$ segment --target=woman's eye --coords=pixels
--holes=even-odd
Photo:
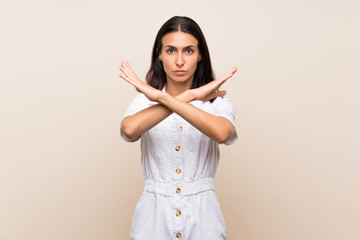
[[[167,49],[167,53],[171,54],[175,52],[174,51],[173,49],[169,49],[168,51]]]
[[[189,49],[188,50],[187,48],[186,53],[189,54],[193,53],[193,50]]]

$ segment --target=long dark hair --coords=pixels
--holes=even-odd
[[[163,68],[162,62],[159,59],[159,55],[162,49],[162,39],[166,34],[179,31],[191,34],[193,36],[197,39],[198,43],[199,52],[201,55],[201,59],[198,63],[194,76],[194,80],[191,88],[197,88],[206,84],[214,80],[214,76],[211,64],[210,56],[206,41],[204,36],[199,26],[195,21],[188,17],[180,16],[174,16],[164,23],[158,32],[154,43],[151,60],[151,65],[149,70],[146,76],[146,80],[148,84],[157,89],[161,90],[164,86],[166,82],[166,74]]]

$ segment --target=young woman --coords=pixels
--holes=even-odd
[[[220,209],[218,200],[214,192],[214,179],[219,159],[219,150],[218,145],[223,143],[229,145],[235,142],[237,138],[234,122],[234,111],[231,101],[224,97],[226,91],[218,91],[219,87],[236,72],[236,67],[221,78],[214,80],[210,57],[205,38],[199,26],[191,19],[187,17],[173,17],[164,23],[157,34],[153,48],[151,66],[146,78],[147,83],[140,80],[127,62],[122,62],[120,68],[120,77],[135,87],[139,94],[130,104],[121,123],[121,136],[127,141],[132,142],[141,138],[141,157],[143,170],[145,177],[145,188],[135,210],[132,222],[131,239],[136,240],[168,240],[172,239],[213,240],[226,239],[226,231],[224,219]]]

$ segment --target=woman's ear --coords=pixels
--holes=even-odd
[[[199,54],[198,61],[199,63],[202,59],[202,58],[201,54]]]
[[[162,61],[161,52],[158,57],[158,60],[161,61]]]

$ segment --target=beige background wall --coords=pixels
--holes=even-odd
[[[174,15],[186,15],[195,19],[201,26],[207,38],[216,75],[220,76],[234,66],[239,66],[238,74],[223,86],[234,103],[239,141],[231,147],[222,147],[222,156],[216,180],[217,191],[228,227],[228,237],[232,240],[360,240],[359,122],[360,118],[359,75],[360,58],[359,1],[317,0],[288,1],[282,0],[228,1],[81,1],[1,0],[0,5],[0,122],[0,240],[110,240],[129,239],[131,216],[144,184],[140,163],[139,143],[129,144],[121,140],[119,134],[120,119],[127,105],[137,93],[117,76],[121,60],[129,60],[139,75],[143,78],[149,66],[151,49],[156,32],[165,20]]]

